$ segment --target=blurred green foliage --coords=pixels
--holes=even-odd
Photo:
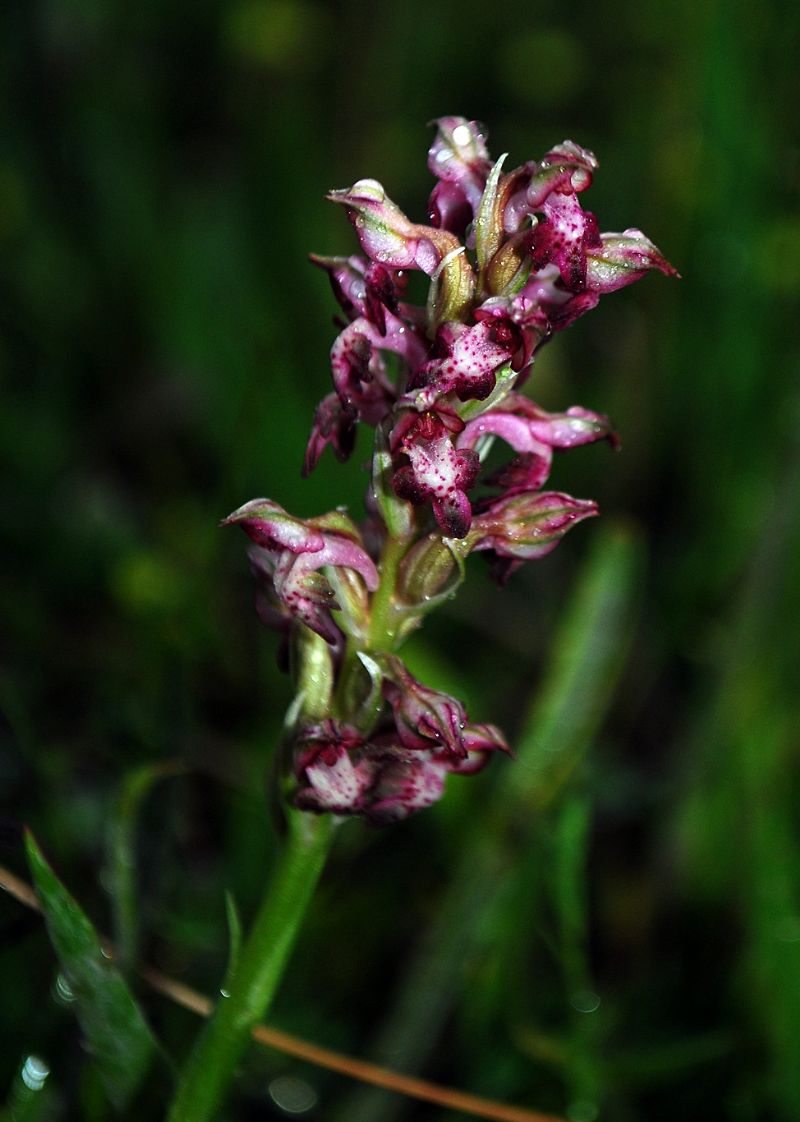
[[[283,0],[144,1],[10,0],[3,7],[0,161],[0,502],[2,509],[0,759],[3,862],[23,873],[22,823],[29,823],[61,877],[100,929],[112,929],[109,823],[140,767],[188,769],[151,789],[124,823],[138,902],[135,937],[144,959],[211,993],[221,983],[229,953],[226,890],[246,918],[258,897],[275,845],[263,779],[290,691],[274,664],[274,638],[258,629],[242,542],[215,523],[247,498],[266,493],[302,516],[361,501],[366,444],[345,468],[326,458],[307,482],[298,471],[314,404],[327,389],[333,300],[307,252],[349,253],[353,234],[323,192],[374,175],[410,214],[425,213],[427,120],[451,112],[486,120],[493,150],[521,163],[567,135],[597,151],[603,165],[587,202],[605,230],[639,225],[682,271],[680,284],[652,278],[610,298],[542,353],[530,391],[549,409],[577,402],[612,414],[625,440],[621,456],[589,447],[557,464],[556,486],[600,499],[606,518],[633,522],[646,552],[616,688],[605,699],[584,755],[554,796],[522,815],[509,793],[507,819],[492,805],[527,763],[500,763],[409,824],[379,833],[353,823],[344,830],[274,1013],[274,1023],[334,1047],[369,1054],[399,1007],[425,932],[439,931],[446,886],[472,846],[505,856],[498,873],[505,907],[489,914],[480,895],[462,898],[459,921],[477,929],[467,954],[448,963],[444,1017],[417,1057],[426,1075],[588,1122],[716,1118],[740,1122],[800,1119],[800,777],[797,667],[800,662],[800,403],[798,147],[798,8],[786,3],[542,4],[488,10],[470,0],[380,5]],[[476,563],[465,590],[409,647],[409,660],[518,740],[546,687],[551,639],[569,615],[574,580],[600,528],[592,523],[498,592]],[[8,1120],[114,1117],[83,1044],[40,919],[1,900],[4,974],[0,1092]],[[230,1119],[284,1117],[286,1075],[304,1081],[307,1118],[353,1117],[350,1084],[266,1051],[250,1058]],[[149,1021],[174,1056],[186,1053],[193,1018],[143,993]],[[432,1119],[433,1110],[398,1100],[397,1116]]]

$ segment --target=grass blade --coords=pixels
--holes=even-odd
[[[147,1072],[157,1048],[156,1042],[128,986],[108,958],[93,925],[78,904],[62,884],[44,857],[32,834],[28,832],[25,837],[28,860],[51,940],[63,972],[76,1000],[77,1015],[92,1055],[97,1063],[108,1098],[117,1108],[124,1109],[130,1102]]]

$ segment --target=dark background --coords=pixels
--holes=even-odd
[[[327,454],[310,481],[298,475],[314,404],[328,390],[333,298],[307,253],[353,253],[354,234],[323,193],[372,175],[409,214],[421,220],[432,181],[424,163],[434,117],[459,113],[487,123],[491,150],[517,165],[567,136],[597,152],[602,166],[586,202],[606,231],[639,225],[682,272],[682,282],[652,277],[605,300],[544,352],[528,390],[548,409],[576,403],[611,414],[623,437],[622,453],[587,447],[558,462],[555,486],[600,501],[604,515],[496,591],[476,558],[467,588],[410,646],[409,660],[433,684],[464,696],[474,718],[502,723],[521,755],[472,781],[455,780],[443,805],[382,833],[351,822],[342,835],[271,1020],[311,1039],[485,1094],[589,1121],[800,1119],[800,863],[798,728],[800,485],[797,302],[800,279],[797,6],[748,2],[486,5],[469,2],[325,5],[304,0],[146,1],[10,0],[3,6],[0,168],[0,430],[2,534],[0,724],[3,862],[24,874],[19,828],[25,821],[101,929],[110,930],[108,848],[120,790],[136,767],[182,759],[189,770],[153,784],[134,816],[143,957],[207,991],[218,985],[227,953],[224,890],[250,915],[275,850],[262,779],[290,691],[274,664],[275,639],[257,626],[241,534],[216,529],[220,516],[261,493],[305,517],[344,503],[359,516],[367,442],[344,468]],[[625,659],[584,758],[540,809],[496,809],[536,730],[526,718],[575,587],[606,542],[626,540],[636,556]],[[111,1118],[69,1010],[53,988],[57,970],[39,918],[2,899],[3,976],[0,1081],[9,1119]],[[265,1052],[249,1062],[229,1119],[305,1116],[354,1122],[446,1116],[435,1108],[356,1095],[346,1080]],[[484,837],[510,887],[485,924],[481,897],[460,905],[457,929],[431,940],[444,970],[438,1031],[405,973],[460,862]],[[190,1044],[194,1018],[145,994],[150,1019],[176,1055]],[[405,992],[405,1022],[424,1054],[377,1046],[380,1025]],[[42,1095],[23,1096],[17,1075],[31,1053],[52,1068]]]

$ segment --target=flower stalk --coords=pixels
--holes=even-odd
[[[427,163],[437,180],[428,207],[430,226],[411,222],[373,178],[327,196],[347,211],[364,255],[311,258],[327,274],[344,319],[330,352],[333,388],[316,410],[302,468],[313,471],[327,447],[343,462],[352,453],[358,423],[375,429],[365,520],[359,525],[341,508],[316,518],[298,519],[269,498],[251,500],[224,520],[248,533],[260,619],[281,633],[295,676],[296,698],[289,712],[278,778],[286,806],[286,837],[271,881],[225,991],[183,1074],[168,1122],[205,1122],[216,1114],[254,1024],[268,1009],[325,861],[336,820],[353,815],[379,827],[403,820],[441,798],[450,774],[472,775],[509,747],[495,725],[471,722],[463,703],[416,680],[397,653],[406,637],[441,600],[455,594],[470,553],[486,553],[501,584],[524,562],[550,554],[570,527],[598,513],[596,503],[545,488],[557,454],[590,442],[617,442],[609,419],[579,405],[551,414],[522,392],[542,343],[592,309],[601,298],[652,271],[675,272],[641,230],[606,235],[581,201],[599,164],[593,154],[568,140],[512,171],[490,159],[482,126],[456,116],[440,119]],[[431,278],[424,308],[405,301],[409,269]],[[484,459],[495,441],[511,447],[512,459],[484,477]]]

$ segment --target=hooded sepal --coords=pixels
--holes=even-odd
[[[470,217],[476,214],[492,164],[486,145],[486,129],[477,122],[456,116],[441,117],[432,123],[437,126],[437,132],[428,154],[428,168],[439,181],[449,189],[448,200],[448,213],[452,214],[456,198],[460,198],[471,212]]]
[[[374,179],[361,179],[350,188],[328,192],[328,199],[346,207],[364,251],[373,262],[394,269],[418,269],[432,277],[437,274],[447,253],[459,249],[458,240],[447,231],[413,223],[387,195],[382,185]]]
[[[366,607],[366,595],[358,586],[359,578],[370,592],[377,588],[378,574],[374,563],[362,547],[356,526],[340,511],[319,518],[305,521],[291,516],[276,503],[267,499],[256,499],[244,505],[223,521],[223,525],[239,524],[258,548],[252,552],[252,561],[262,587],[270,577],[280,607],[333,645],[339,641],[340,633],[331,613],[342,610],[348,617],[348,628],[358,630],[362,625]],[[348,593],[344,603],[340,602],[329,579],[320,570],[324,568],[353,570],[336,582]]]

